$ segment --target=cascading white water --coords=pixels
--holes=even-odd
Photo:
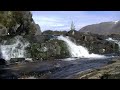
[[[25,48],[30,44],[26,41],[22,42],[24,41],[20,41],[22,40],[22,37],[18,36],[16,37],[13,39],[11,39],[15,42],[11,44],[6,44],[8,45],[4,44],[8,41],[4,41],[4,43],[0,46],[2,57],[2,58],[6,60],[10,60],[12,58],[25,58],[25,54],[26,52]]]
[[[119,52],[120,50],[120,41],[112,39],[113,38],[109,38],[105,40],[110,41],[112,41],[117,44],[118,44],[119,48]]]
[[[105,58],[105,56],[104,55],[92,54],[94,53],[90,54],[89,55],[89,50],[88,52],[87,48],[84,47],[79,45],[79,46],[72,42],[68,37],[58,36],[58,40],[62,40],[65,41],[66,44],[71,55],[71,57],[75,57],[88,58]]]

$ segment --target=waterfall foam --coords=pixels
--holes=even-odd
[[[1,54],[1,57],[6,60],[10,60],[12,58],[25,58],[26,49],[25,51],[25,49],[29,44],[30,43],[24,40],[23,39],[21,36],[17,36],[11,40],[15,42],[13,43],[12,41],[12,44],[7,44],[6,46],[6,42],[8,41],[5,41],[0,47],[2,56]]]
[[[58,36],[58,40],[63,40],[66,44],[71,55],[71,57],[75,57],[86,58],[105,58],[105,56],[104,55],[92,54],[94,53],[90,54],[89,55],[89,50],[88,52],[87,48],[83,47],[84,46],[77,45],[70,40],[69,37]]]
[[[105,40],[110,41],[111,41],[117,44],[118,44],[119,48],[119,52],[120,50],[120,41],[116,40],[113,39],[109,37],[109,38]]]

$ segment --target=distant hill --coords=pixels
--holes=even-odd
[[[79,32],[89,32],[95,34],[105,35],[116,34],[120,34],[120,21],[116,21],[112,22],[113,21],[109,22],[103,22],[98,24],[94,24],[86,26],[80,29]]]

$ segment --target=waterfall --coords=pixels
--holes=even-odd
[[[1,55],[2,58],[6,60],[10,60],[12,58],[25,58],[26,50],[25,49],[29,44],[30,43],[26,41],[20,36],[16,36],[15,38],[5,41],[4,42],[4,43],[0,45]],[[7,43],[8,41],[9,43],[10,44]]]
[[[77,45],[70,40],[69,37],[58,36],[58,40],[63,40],[66,44],[71,55],[71,57],[75,57],[88,58],[102,58],[106,57],[104,55],[92,54],[94,53],[90,54],[89,55],[89,51],[87,50],[88,49],[80,45]]]
[[[119,52],[120,50],[120,41],[112,39],[113,38],[109,38],[105,40],[110,41],[111,41],[117,44],[118,44],[119,48]]]

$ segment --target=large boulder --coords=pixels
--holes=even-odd
[[[70,56],[69,53],[69,52],[65,43],[63,42],[65,41],[61,41],[56,39],[51,39],[53,40],[46,40],[43,42],[35,42],[30,44],[30,47],[27,48],[28,53],[30,53],[32,58],[34,59],[32,60],[38,60],[36,59],[41,60],[51,60],[61,58],[65,58]]]

